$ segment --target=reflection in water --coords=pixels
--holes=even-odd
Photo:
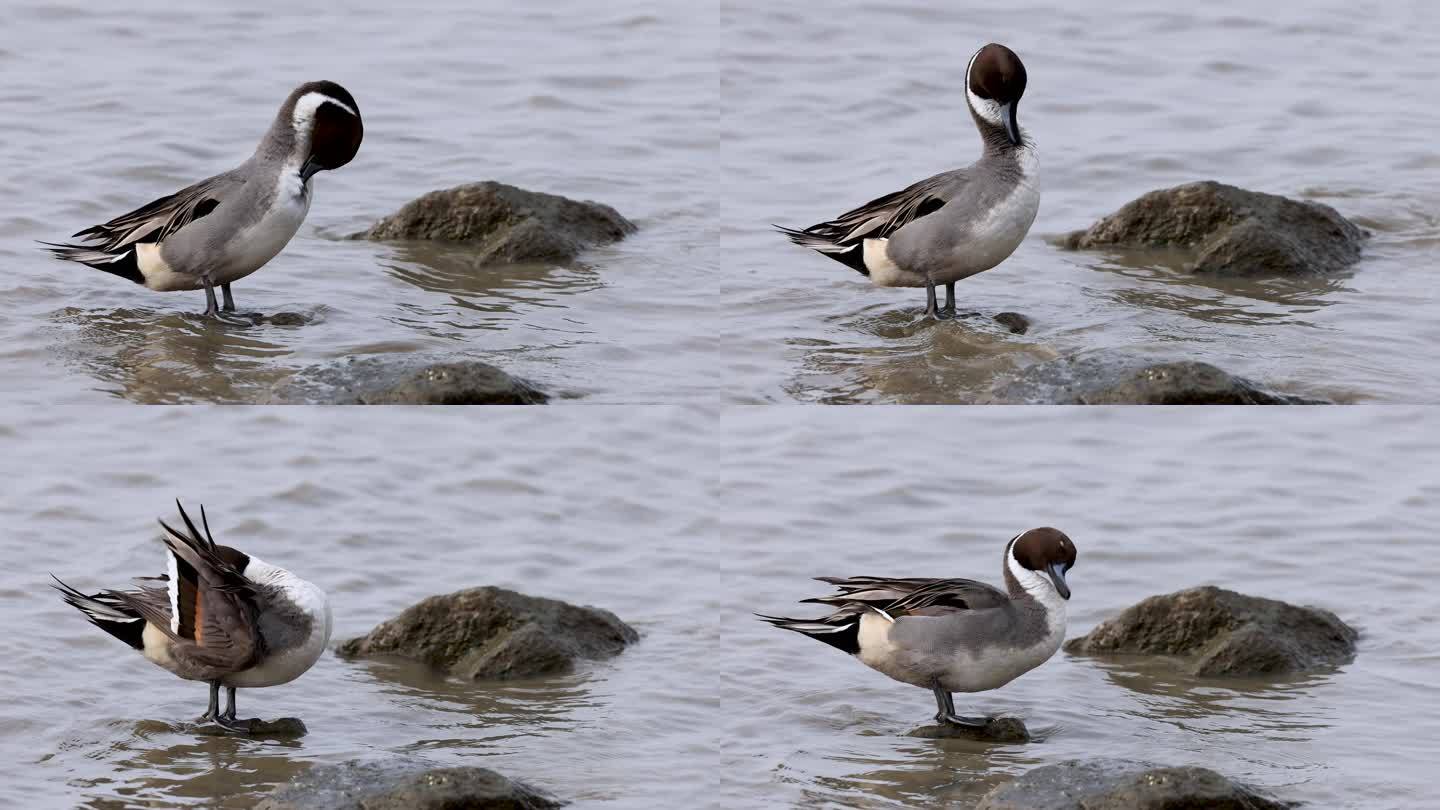
[[[227,402],[249,400],[256,390],[288,375],[288,369],[275,361],[293,352],[289,345],[303,329],[324,321],[324,306],[305,312],[268,314],[240,313],[228,320],[207,319],[199,315],[165,311],[122,309],[98,312],[67,308],[56,313],[55,320],[79,327],[79,339],[65,349],[114,392],[129,400],[144,403],[171,403],[197,400]]]
[[[989,314],[977,314],[940,322],[913,311],[877,307],[853,320],[838,324],[841,329],[871,338],[861,343],[846,344],[814,341],[794,344],[808,350],[799,373],[788,389],[792,395],[802,399],[835,404],[874,402],[964,403],[972,401],[989,388],[994,380],[1031,364],[1055,357],[1054,350],[1010,333],[1007,328],[994,322]]]
[[[469,681],[444,675],[419,662],[397,657],[385,657],[351,661],[357,670],[350,680],[367,684],[395,704],[420,713],[436,712],[449,717],[440,721],[428,720],[426,727],[456,730],[453,736],[419,739],[405,749],[418,752],[429,748],[452,749],[487,749],[514,737],[576,730],[576,713],[601,706],[592,696],[592,687],[604,680],[596,671],[562,676],[503,681]]]
[[[454,306],[481,314],[481,322],[468,326],[472,328],[499,328],[505,319],[484,317],[488,315],[513,315],[520,307],[574,305],[567,302],[554,302],[555,297],[587,292],[601,287],[600,275],[592,268],[580,263],[557,264],[537,262],[498,265],[477,263],[475,252],[462,245],[433,244],[421,242],[389,243],[390,255],[380,259],[392,277],[425,291],[449,296]]]
[[[1194,258],[1186,251],[1159,249],[1134,250],[1108,249],[1073,255],[1071,261],[1077,265],[1112,274],[1141,283],[1104,291],[1114,302],[1143,310],[1150,309],[1166,310],[1209,323],[1250,324],[1286,322],[1302,326],[1312,325],[1301,317],[1334,304],[1334,294],[1346,291],[1353,272],[1308,275],[1289,278],[1231,278],[1190,273],[1187,266]]]
[[[251,738],[243,736],[202,736],[194,734],[192,725],[143,721],[134,724],[112,723],[107,727],[114,736],[108,740],[72,741],[71,748],[91,757],[113,762],[116,767],[108,771],[119,778],[93,777],[74,779],[70,784],[81,789],[98,788],[101,795],[87,798],[81,806],[96,808],[142,805],[168,805],[187,800],[205,800],[205,806],[224,808],[250,807],[255,797],[292,780],[312,767],[312,763],[296,755],[303,749],[302,741]],[[117,795],[129,800],[123,804],[112,798]]]

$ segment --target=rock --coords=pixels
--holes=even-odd
[[[471,360],[451,360],[437,362],[397,355],[382,357],[351,358],[338,365],[305,369],[278,386],[266,401],[273,403],[489,405],[544,404],[550,397],[530,383],[489,364]]]
[[[354,657],[394,655],[420,661],[436,669],[471,680],[518,678],[569,672],[577,659],[598,659],[613,656],[638,639],[638,633],[607,610],[575,606],[556,600],[528,596],[496,587],[480,587],[428,598],[376,627],[368,635],[342,643],[337,651],[343,656]]]
[[[1086,635],[1065,642],[1064,648],[1068,653],[1088,655],[1113,653],[1179,656],[1190,659],[1186,669],[1195,676],[1272,675],[1307,671],[1347,663],[1354,658],[1358,633],[1329,611],[1312,607],[1299,607],[1275,600],[1249,596],[1211,585],[1148,598],[1103,622]]]
[[[994,316],[994,321],[1008,328],[1012,334],[1024,335],[1028,332],[1030,325],[1030,320],[1022,314],[1014,312],[1003,312]]]
[[[1150,192],[1084,230],[1071,233],[1060,243],[1069,249],[1124,248],[1179,248],[1195,252],[1195,261],[1187,268],[1198,274],[1248,277],[1332,272],[1346,268],[1360,259],[1362,242],[1370,235],[1328,206],[1312,202],[1303,202],[1208,181]]]
[[[243,730],[230,730],[213,723],[196,724],[192,732],[199,736],[242,736],[284,739],[298,738],[308,733],[306,725],[298,718],[289,717],[266,720],[255,718],[237,721],[238,725],[244,726]]]
[[[449,810],[456,808],[507,810],[544,810],[561,807],[563,803],[532,787],[479,767],[435,767],[422,761],[403,758],[384,762],[348,761],[340,764],[316,766],[254,805],[256,810]]]
[[[595,202],[581,202],[554,195],[528,191],[489,180],[431,192],[403,206],[399,211],[351,238],[378,240],[436,240],[474,244],[480,263],[568,260],[587,247],[615,242],[637,228],[612,208]]]
[[[966,739],[984,742],[1013,743],[1029,742],[1031,738],[1023,721],[1013,717],[988,718],[986,726],[982,729],[973,729],[952,724],[939,724],[920,727],[908,733],[909,737],[929,739]]]
[[[1098,352],[1064,357],[1030,366],[1015,377],[997,384],[977,401],[983,404],[1070,404],[1237,405],[1329,404],[1324,401],[1271,392],[1246,379],[1232,375],[1210,364],[1196,361],[1156,362],[1118,352],[1103,350]]]
[[[1034,769],[993,789],[982,798],[977,810],[1200,810],[1284,810],[1295,805],[1281,802],[1208,769],[1197,767],[1164,767],[1149,763],[1107,759],[1070,760]]]

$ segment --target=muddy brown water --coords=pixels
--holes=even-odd
[[[1298,424],[1285,410],[1239,411],[984,409],[953,425],[944,410],[507,410],[459,429],[445,411],[110,410],[104,420],[9,410],[0,419],[0,452],[8,481],[0,501],[0,590],[7,632],[0,634],[0,805],[32,808],[202,806],[239,807],[317,764],[393,754],[491,767],[589,807],[965,807],[1002,778],[1069,757],[1110,756],[1203,765],[1316,807],[1420,806],[1434,793],[1427,766],[1440,754],[1440,708],[1432,678],[1436,657],[1435,527],[1440,520],[1440,422],[1424,409],[1309,410]],[[1070,607],[1071,636],[1146,596],[1206,583],[1333,610],[1362,631],[1358,659],[1335,670],[1275,679],[1193,680],[1159,660],[1058,657],[1001,690],[959,701],[964,710],[1022,716],[1038,740],[1021,746],[907,738],[934,714],[929,693],[892,682],[822,644],[760,624],[751,611],[808,615],[817,575],[953,575],[997,581],[1002,544],[1024,527],[1062,526],[1080,548]],[[88,588],[164,570],[153,518],[170,515],[173,496],[206,505],[218,537],[323,585],[334,603],[336,639],[352,638],[425,596],[488,583],[610,609],[641,631],[642,641],[619,656],[563,676],[508,683],[462,683],[394,662],[346,662],[330,654],[292,685],[240,692],[242,715],[302,717],[311,732],[293,742],[199,738],[182,725],[204,708],[205,687],[172,678],[87,624],[46,588],[48,571]]]

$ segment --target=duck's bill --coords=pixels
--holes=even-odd
[[[1008,136],[1013,145],[1019,146],[1023,144],[1018,122],[1018,101],[1002,105],[1001,116]]]
[[[301,181],[307,181],[316,173],[326,168],[312,155],[303,165],[300,171]]]
[[[1057,563],[1047,566],[1046,570],[1057,592],[1064,599],[1069,600],[1071,593],[1065,578],[1065,572],[1063,566]]]

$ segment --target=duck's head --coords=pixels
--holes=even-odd
[[[1012,50],[1003,45],[992,43],[986,45],[973,55],[967,69],[967,102],[972,113],[979,123],[1001,130],[1012,146],[1024,146],[1023,134],[1018,123],[1018,104],[1026,90],[1027,76],[1024,64]]]
[[[1071,594],[1065,576],[1076,562],[1077,554],[1074,543],[1062,532],[1054,528],[1044,527],[1029,530],[1016,537],[1010,545],[1009,556],[1021,569],[1043,575],[1061,598],[1068,600]]]
[[[291,111],[290,120],[297,147],[305,154],[299,175],[306,181],[317,172],[339,168],[352,160],[357,153],[363,137],[363,124],[358,105],[351,94],[336,82],[318,81],[301,85],[292,92],[286,105]]]

